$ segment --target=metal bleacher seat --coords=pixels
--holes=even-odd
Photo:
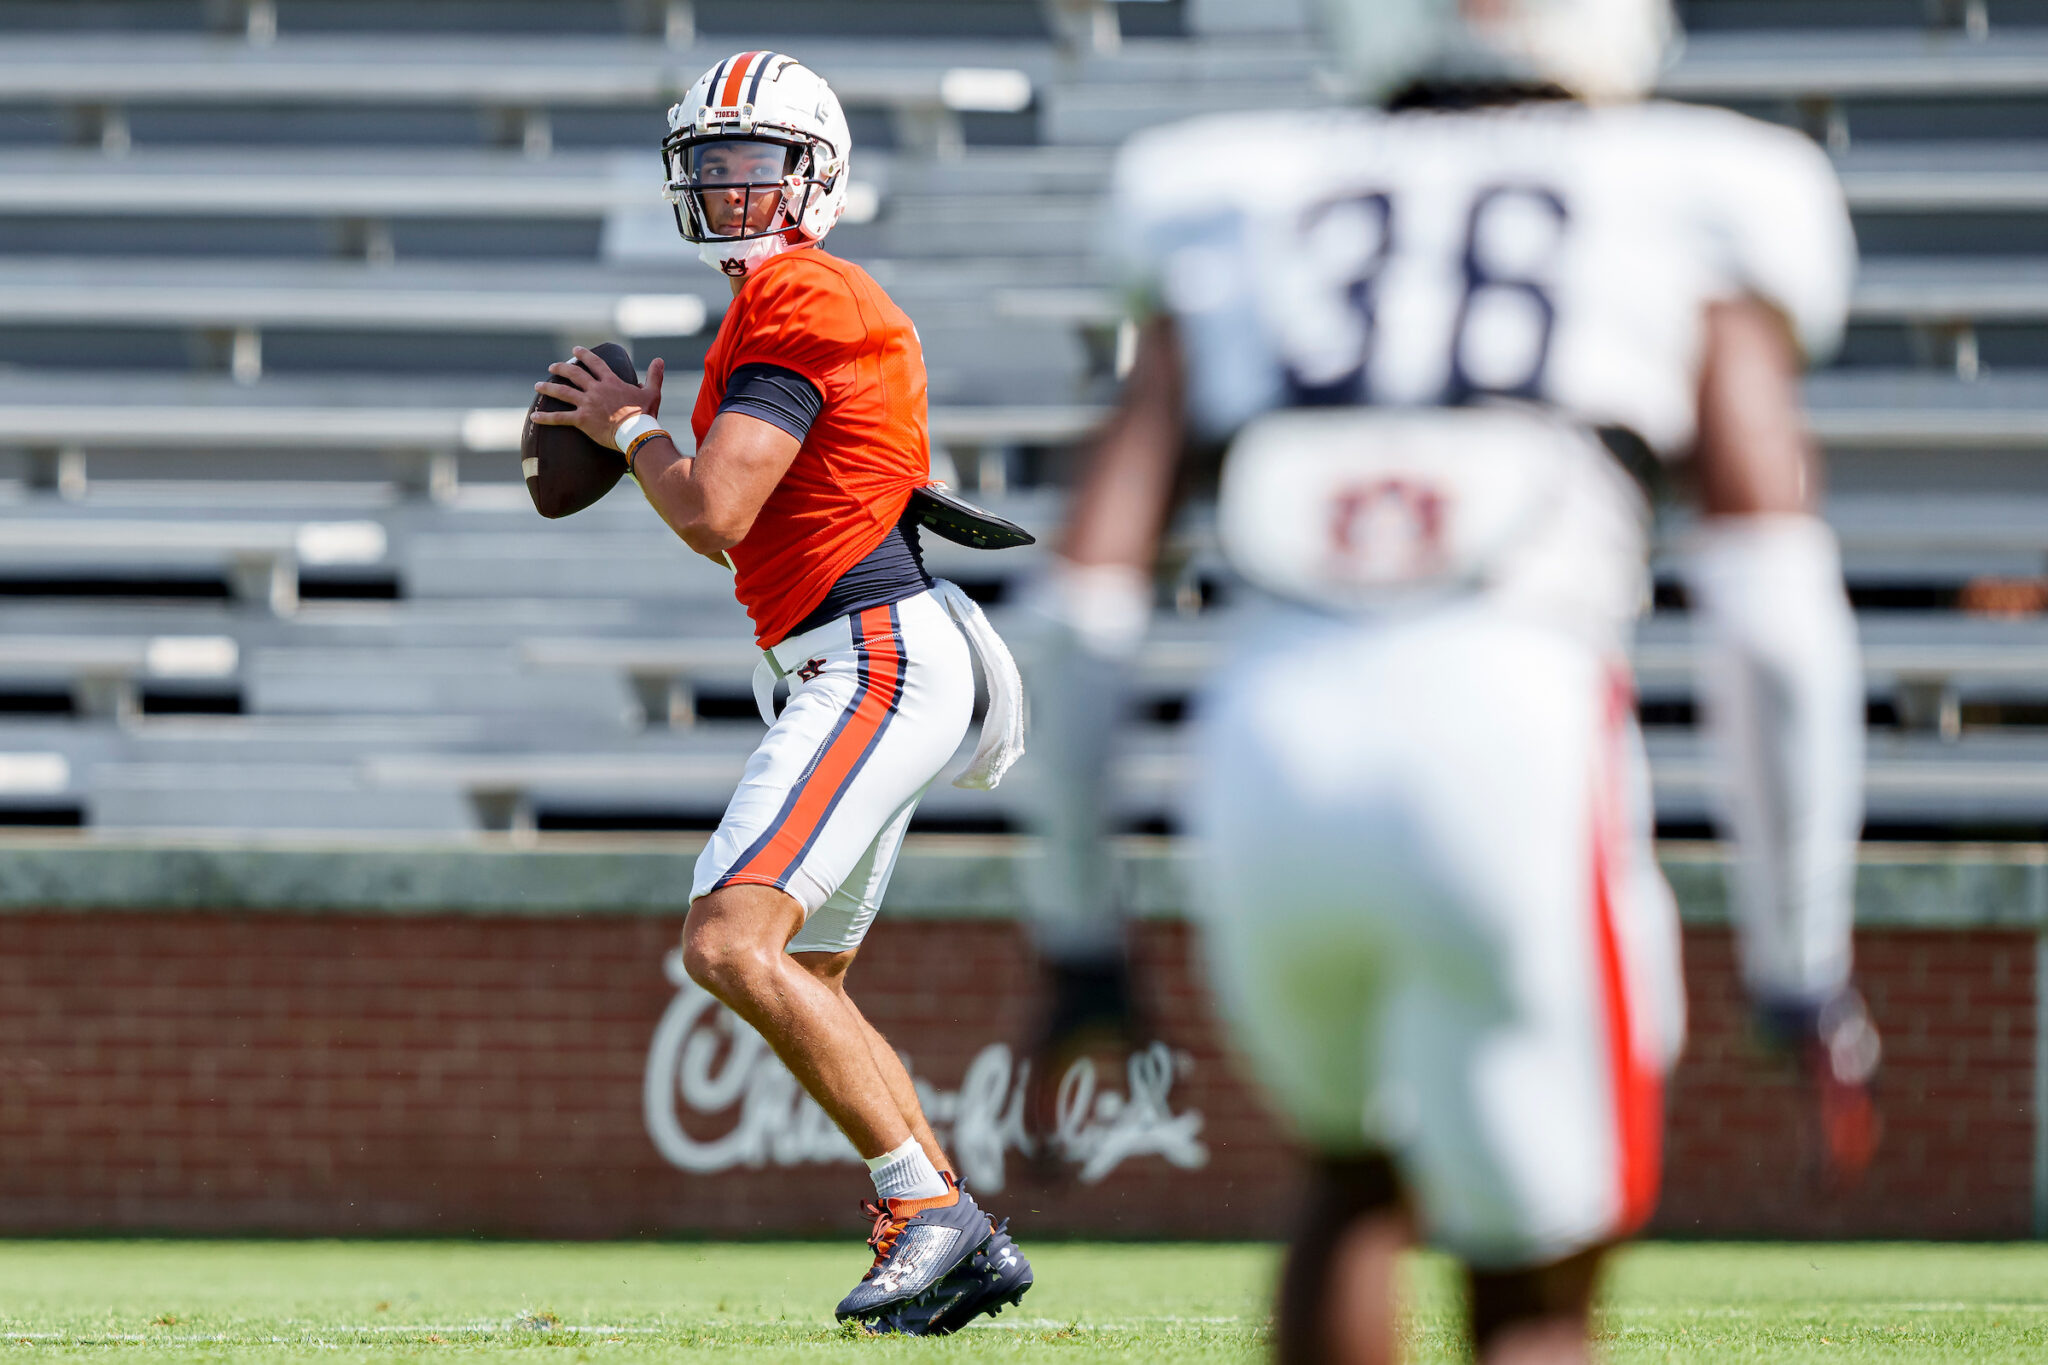
[[[184,518],[121,519],[36,517],[0,520],[0,569],[33,573],[85,566],[99,569],[115,563],[148,568],[195,565],[219,569],[236,595],[284,615],[299,606],[299,569],[302,564],[361,566],[380,563],[387,544],[382,526],[373,521],[291,523],[271,521],[192,520]]]
[[[100,261],[61,263],[36,259],[0,263],[0,326],[166,328],[218,337],[223,366],[238,383],[254,383],[263,376],[266,329],[391,333],[393,346],[415,333],[512,332],[552,337],[561,353],[571,344],[614,337],[691,336],[703,328],[708,310],[704,295],[673,291],[634,291],[622,281],[589,278],[592,272],[563,267],[537,279],[513,279],[508,272],[445,264],[368,267],[325,262],[181,262],[132,267]]]
[[[563,112],[658,113],[683,95],[700,73],[733,50],[730,43],[679,49],[658,40],[551,36],[541,41],[468,36],[410,35],[402,44],[375,37],[286,35],[261,43],[233,44],[202,36],[65,34],[11,37],[8,62],[0,69],[0,103],[62,109],[76,137],[119,153],[134,143],[137,108],[243,106],[346,107],[370,104],[484,111],[490,142],[542,156],[557,146],[556,120]],[[806,43],[806,58],[834,75],[835,88],[846,106],[886,112],[899,142],[951,156],[963,147],[960,114],[1020,111],[1032,102],[1033,72],[1050,64],[1046,45],[939,41],[880,44]]]
[[[1943,354],[1964,378],[1974,378],[1981,367],[1974,339],[1959,345],[1956,339],[1973,335],[1978,324],[2022,322],[2038,326],[2048,323],[2048,260],[1873,260],[1860,274],[1852,307],[1851,324],[1895,323],[1940,334],[1949,340]],[[1017,319],[1062,322],[1095,336],[1118,328],[1123,313],[1112,292],[1098,287],[1007,288],[996,295],[995,306],[1004,316]],[[2048,193],[2048,168],[2028,180],[2031,193]],[[1114,348],[1098,340],[1092,349],[1099,356],[1114,355]]]
[[[238,643],[231,636],[39,636],[11,633],[0,634],[0,680],[10,683],[54,677],[72,693],[74,713],[83,716],[110,716],[122,724],[134,724],[141,715],[140,686],[144,679],[220,680],[234,677],[239,661]]]
[[[1811,128],[1838,150],[1849,146],[1853,132],[1847,106],[1857,100],[1896,98],[1961,100],[1989,97],[2037,97],[2048,83],[2048,36],[2033,30],[2002,28],[1985,32],[1925,30],[1723,33],[1693,35],[1683,58],[1661,82],[1662,92],[1675,98],[1742,105],[1796,105]]]
[[[512,477],[529,381],[408,379],[367,385],[359,380],[272,378],[252,386],[135,374],[110,385],[102,375],[37,376],[36,385],[49,403],[25,408],[0,441],[38,456],[32,480],[78,497],[87,489],[100,452],[124,452],[129,471],[138,469],[135,452],[156,452],[167,473],[199,453],[324,452],[367,456],[406,489],[451,499],[459,487],[458,456],[475,455],[503,481]],[[933,408],[928,425],[936,445],[965,452],[1013,444],[1062,445],[1079,438],[1097,422],[1103,409],[1086,403]],[[686,369],[672,372],[665,386],[671,404],[687,404],[696,378]]]
[[[2039,620],[1971,619],[1951,613],[1867,617],[1860,625],[1863,669],[1869,696],[1892,705],[1901,729],[1957,741],[1961,736],[1965,702],[2034,703],[2048,702],[2048,631]],[[1645,695],[1666,700],[1691,696],[1698,657],[1687,620],[1659,616],[1642,624],[1632,654],[1638,685]]]

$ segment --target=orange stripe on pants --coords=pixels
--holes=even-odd
[[[1617,925],[1613,884],[1615,859],[1622,855],[1623,823],[1621,816],[1622,730],[1629,701],[1627,686],[1618,679],[1610,692],[1603,727],[1603,780],[1595,795],[1593,817],[1593,894],[1602,991],[1608,1037],[1610,1079],[1614,1116],[1621,1218],[1617,1232],[1623,1236],[1640,1229],[1654,1210],[1661,1184],[1663,1108],[1661,1075],[1641,1060],[1635,1045],[1635,1029]]]
[[[794,802],[774,834],[757,855],[728,873],[720,882],[746,881],[780,885],[793,870],[813,835],[889,715],[903,670],[903,657],[892,624],[889,605],[867,609],[859,617],[861,648],[866,652],[867,679],[855,701],[851,717],[802,780]]]

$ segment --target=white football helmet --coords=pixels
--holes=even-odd
[[[705,72],[669,113],[669,131],[662,148],[666,177],[663,197],[673,206],[683,238],[700,245],[700,258],[731,276],[742,277],[764,260],[787,249],[819,242],[838,221],[847,203],[850,130],[837,97],[823,79],[790,56],[763,50],[736,54]],[[779,149],[779,167],[756,154]],[[714,216],[726,219],[723,231],[713,225]],[[766,212],[766,197],[774,196],[773,214]]]
[[[1322,28],[1349,95],[1378,102],[1419,80],[1465,83],[1510,81],[1553,84],[1582,99],[1597,102],[1629,101],[1646,97],[1677,48],[1680,33],[1670,0],[1318,0]]]

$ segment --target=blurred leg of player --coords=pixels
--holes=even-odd
[[[1662,1078],[1680,1044],[1683,1006],[1674,909],[1650,854],[1647,783],[1624,680],[1611,662],[1567,634],[1477,601],[1375,626],[1290,614],[1222,680],[1204,723],[1197,813],[1205,938],[1218,997],[1255,1074],[1319,1159],[1326,1184],[1348,1169],[1354,1220],[1305,1230],[1285,1294],[1282,1344],[1321,1339],[1288,1359],[1381,1359],[1402,1210],[1393,1179],[1370,1181],[1375,1155],[1387,1153],[1426,1236],[1472,1269],[1476,1330],[1487,1360],[1579,1358],[1598,1249],[1634,1231],[1653,1208],[1659,1180]],[[1361,1281],[1376,1299],[1359,1306],[1337,1296]]]
[[[1873,1090],[1882,1046],[1851,973],[1855,844],[1862,818],[1863,695],[1855,633],[1834,536],[1815,513],[1822,475],[1800,415],[1798,352],[1780,314],[1756,300],[1717,304],[1708,310],[1699,404],[1698,465],[1702,518],[1687,577],[1704,649],[1700,685],[1706,731],[1723,773],[1721,824],[1734,845],[1731,890],[1739,932],[1742,977],[1762,1038],[1798,1066],[1815,1133],[1819,1174],[1833,1187],[1859,1182],[1875,1154],[1882,1128]]]
[[[1280,1365],[1344,1362],[1348,1365],[1377,1365],[1397,1359],[1397,1281],[1401,1257],[1414,1241],[1413,1223],[1393,1161],[1382,1153],[1347,1158],[1323,1158],[1312,1165],[1305,1217],[1291,1240],[1278,1291],[1275,1349]]]

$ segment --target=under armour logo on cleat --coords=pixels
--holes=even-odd
[[[800,681],[809,682],[819,676],[824,670],[826,661],[822,658],[816,658],[805,662],[796,672]]]

